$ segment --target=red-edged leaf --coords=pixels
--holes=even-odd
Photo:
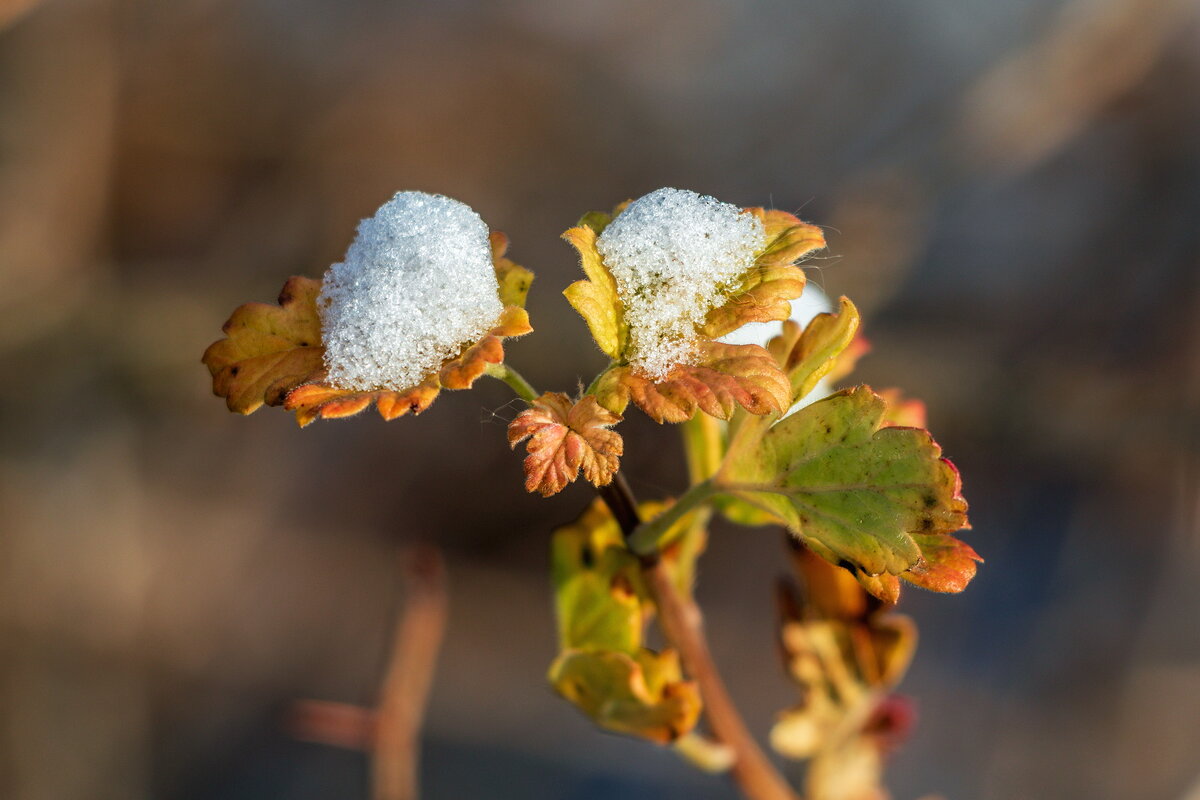
[[[598,388],[601,402],[611,409],[623,408],[630,399],[655,421],[676,423],[691,419],[698,410],[721,419],[728,419],[739,406],[754,414],[780,412],[790,404],[790,386],[786,377],[765,349],[756,345],[732,345],[715,342],[705,342],[700,345],[696,364],[675,366],[662,381],[654,381],[638,375],[630,366],[614,367]]]
[[[914,538],[921,550],[921,562],[901,575],[903,579],[917,586],[937,592],[956,593],[963,591],[976,573],[977,563],[984,561],[970,545],[952,536],[944,534],[915,534]]]

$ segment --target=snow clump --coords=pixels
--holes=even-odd
[[[765,247],[766,235],[761,220],[735,206],[689,191],[663,187],[634,201],[608,225],[597,239],[597,249],[614,277],[630,332],[629,363],[645,377],[661,381],[674,365],[692,363],[699,334],[697,328],[711,309],[721,304],[736,287],[736,280],[754,265],[756,253]]]
[[[397,193],[370,218],[361,221],[343,262],[330,266],[318,300],[329,385],[363,391],[382,389],[398,390],[413,387],[494,326],[502,311],[488,238],[490,229],[468,205],[445,196],[411,191]]]

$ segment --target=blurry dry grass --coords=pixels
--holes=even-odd
[[[254,743],[295,696],[368,702],[386,647],[395,541],[436,536],[449,552],[455,608],[429,720],[434,737],[480,753],[515,753],[572,770],[580,785],[540,795],[516,766],[505,781],[515,797],[587,796],[586,775],[672,781],[689,797],[729,796],[660,753],[595,733],[542,686],[554,641],[545,584],[547,530],[583,506],[583,490],[546,503],[519,494],[520,466],[504,447],[502,422],[516,412],[498,386],[443,399],[424,417],[384,426],[372,419],[296,432],[284,414],[231,418],[211,396],[198,356],[236,303],[272,297],[288,273],[317,275],[344,250],[356,221],[399,187],[441,191],[467,200],[514,239],[514,256],[538,272],[530,309],[544,335],[514,346],[513,358],[538,386],[569,386],[599,362],[559,293],[576,268],[557,236],[578,214],[665,184],[688,186],[742,204],[772,203],[829,226],[832,246],[812,280],[861,304],[876,352],[863,366],[864,381],[904,385],[930,402],[932,428],[966,473],[984,571],[964,598],[912,597],[925,640],[908,686],[925,708],[918,738],[897,759],[897,796],[938,791],[950,797],[1168,798],[1194,787],[1200,727],[1200,640],[1194,624],[1200,551],[1200,292],[1200,57],[1194,4],[1124,0],[992,3],[927,0],[910,9],[868,3],[623,3],[583,10],[537,0],[505,4],[51,0],[0,5],[0,360],[11,385],[0,399],[0,793],[13,798],[236,797],[293,785],[296,762],[263,764]],[[760,731],[790,695],[774,666],[766,587],[780,560],[769,536],[719,530],[701,588],[718,657]],[[640,494],[667,493],[682,481],[669,432],[631,418],[628,466]],[[479,487],[475,503],[458,500],[460,486]]]

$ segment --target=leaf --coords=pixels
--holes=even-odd
[[[897,576],[887,573],[871,576],[858,569],[854,569],[854,576],[861,587],[877,599],[888,604],[894,605],[899,602],[900,592],[900,581]]]
[[[967,543],[946,534],[915,534],[914,538],[921,550],[921,561],[916,565],[901,575],[903,579],[919,587],[938,592],[955,593],[963,591],[976,574],[976,563],[984,561]]]
[[[279,405],[288,391],[295,386],[310,380],[323,371],[324,348],[321,344],[321,330],[315,302],[322,282],[302,277],[292,277],[285,284],[278,298],[278,305],[248,303],[237,308],[222,328],[227,337],[212,344],[201,358],[212,374],[214,394],[226,398],[228,408],[236,413],[249,414],[264,405]]]
[[[860,316],[856,308],[848,298],[842,297],[839,302],[839,313],[822,313],[813,318],[795,342],[782,365],[790,380],[793,402],[808,395],[822,379],[832,372],[847,349],[854,342],[860,323]]]
[[[925,404],[921,400],[913,398],[906,398],[901,390],[897,388],[882,389],[878,394],[887,402],[887,410],[884,417],[884,424],[891,426],[902,427],[923,428],[927,427],[927,417]]]
[[[610,409],[623,408],[631,400],[656,422],[678,423],[691,419],[698,410],[721,419],[728,419],[739,406],[754,414],[780,412],[788,406],[790,396],[787,381],[767,351],[756,345],[733,345],[716,342],[704,342],[700,346],[696,365],[675,365],[664,380],[656,382],[640,376],[629,366],[613,367],[602,379],[596,391],[600,402]]]
[[[763,222],[767,237],[767,245],[757,256],[753,267],[741,276],[739,284],[729,295],[728,300],[708,313],[702,331],[705,336],[715,340],[749,323],[787,320],[791,314],[791,302],[802,294],[806,281],[804,271],[794,263],[812,251],[825,246],[824,236],[820,229],[784,212],[751,207],[747,212],[755,215]]]
[[[671,650],[658,654],[643,647],[643,629],[654,608],[640,573],[640,562],[626,546],[620,527],[605,504],[598,498],[577,521],[555,531],[552,541],[552,569],[561,653],[550,668],[549,678],[555,689],[605,728],[662,742],[672,741],[694,728],[702,704],[694,683],[683,680],[677,656]],[[675,559],[673,579],[690,581],[692,562],[679,553],[664,555],[664,559]],[[638,509],[645,519],[661,512],[667,504],[643,503]],[[677,545],[688,540],[688,533],[676,537]],[[689,524],[686,516],[679,525]]]
[[[695,727],[702,705],[698,689],[693,681],[683,681],[677,655],[670,650],[659,653],[642,649],[633,654],[612,651],[598,652],[564,651],[552,664],[548,676],[555,689],[604,728],[666,744],[688,733]]]
[[[798,546],[793,551],[793,563],[807,590],[803,605],[786,589],[781,596],[781,640],[788,672],[800,689],[801,703],[781,713],[769,736],[772,746],[785,757],[812,759],[807,771],[806,796],[828,800],[856,800],[887,797],[881,783],[884,753],[905,735],[911,716],[903,699],[889,694],[906,672],[916,645],[916,629],[909,618],[880,609],[869,600],[850,574]]]
[[[926,430],[882,426],[886,403],[865,386],[835,394],[804,408],[770,428],[757,448],[746,451],[723,469],[719,480],[737,496],[777,514],[800,539],[829,560],[850,562],[868,575],[899,574],[916,565],[922,554],[913,534],[951,533],[967,526],[967,503],[961,496],[959,475]]]
[[[489,236],[494,268],[499,286],[498,296],[504,306],[524,308],[529,290],[534,277],[531,271],[504,257],[507,251],[509,243],[507,235],[499,231],[492,231]]]
[[[214,393],[226,397],[230,410],[248,414],[263,405],[282,405],[294,414],[301,428],[319,418],[330,419],[352,416],[374,405],[385,420],[425,411],[443,389],[458,390],[470,388],[489,366],[504,361],[503,340],[532,332],[524,304],[534,274],[504,257],[509,241],[503,232],[491,232],[490,243],[500,299],[505,305],[494,327],[415,386],[400,390],[350,390],[327,384],[317,300],[322,281],[293,276],[285,285],[277,306],[251,302],[238,308],[223,328],[228,337],[211,345],[202,358],[214,376]]]
[[[615,280],[605,265],[596,247],[598,232],[585,225],[569,229],[562,236],[579,251],[582,268],[588,278],[571,284],[563,293],[569,302],[584,319],[598,347],[615,362],[621,358],[627,343],[628,335]]]
[[[619,526],[602,500],[596,499],[578,520],[555,531],[552,540],[552,572],[560,647],[565,650],[614,650],[631,653],[642,645],[642,628],[649,610],[642,607],[644,593],[641,589],[637,558],[625,547]]]
[[[374,404],[382,418],[387,421],[412,413],[419,414],[429,407],[441,391],[436,376],[431,376],[420,384],[404,391],[377,390],[373,392],[339,389],[320,383],[303,384],[289,392],[283,405],[286,409],[294,412],[299,426],[304,427],[318,418],[331,419],[353,416]]]
[[[586,479],[597,486],[608,485],[619,466],[619,458],[623,452],[623,440],[619,434],[606,428],[621,422],[621,417],[601,407],[594,396],[588,394],[575,404],[564,393],[548,392],[532,402],[532,407],[518,414],[508,427],[508,437],[511,448],[528,438],[527,455],[524,463],[527,492],[537,491],[544,497],[558,493],[582,471]]]

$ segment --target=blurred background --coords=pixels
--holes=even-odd
[[[548,533],[590,501],[583,486],[544,502],[521,491],[521,459],[507,450],[503,431],[518,409],[498,381],[443,396],[423,417],[384,424],[373,414],[298,430],[288,414],[270,408],[245,420],[226,413],[198,359],[235,305],[274,298],[288,274],[318,276],[345,252],[356,223],[401,188],[441,192],[465,201],[513,239],[512,256],[538,273],[529,302],[536,334],[509,347],[509,359],[539,387],[570,389],[600,368],[601,358],[559,291],[579,274],[573,251],[556,237],[583,213],[667,185],[791,211],[827,227],[829,250],[809,264],[811,282],[859,304],[873,349],[857,376],[876,387],[899,385],[927,401],[931,429],[963,473],[975,529],[964,536],[987,560],[963,596],[906,592],[900,607],[918,618],[923,642],[902,691],[918,699],[919,727],[888,768],[896,798],[1200,798],[1200,468],[1200,31],[1196,3],[1167,0],[1027,0],[554,2],[239,0],[8,0],[0,4],[0,358],[9,382],[0,403],[0,796],[22,800],[93,798],[316,798],[365,796],[368,768],[362,755],[292,740],[280,722],[298,697],[372,703],[400,596],[395,552],[402,543],[431,539],[446,549],[452,590],[450,626],[427,721],[426,798],[734,798],[725,781],[695,773],[668,751],[602,733],[548,690],[543,674],[555,651],[548,585]],[[771,585],[786,563],[777,533],[717,526],[698,586],[716,656],[755,731],[796,700],[776,653]],[[674,432],[630,414],[624,470],[643,497],[669,495],[685,481]]]

